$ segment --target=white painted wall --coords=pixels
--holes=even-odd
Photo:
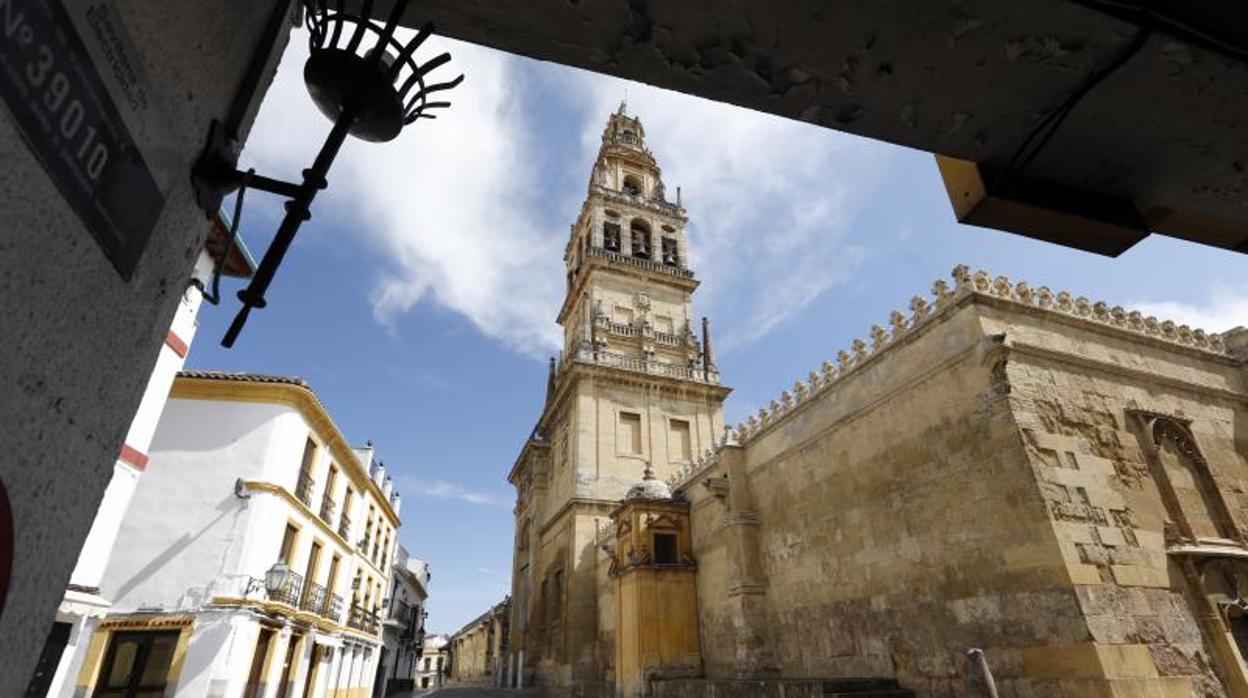
[[[119,459],[114,464],[113,476],[107,487],[70,579],[71,584],[86,587],[98,587],[115,542],[122,518],[129,505],[141,471]],[[184,367],[185,359],[166,343],[162,348],[124,442],[128,446],[144,454],[149,452],[153,435],[177,373]],[[197,327],[197,313],[202,304],[203,295],[196,287],[187,285],[169,330],[189,346],[193,341]],[[198,278],[212,270],[213,260],[206,251],[200,251],[194,274]]]
[[[151,606],[174,608],[197,605],[213,583],[247,571],[240,569],[247,523],[253,509],[251,500],[239,499],[233,491],[236,479],[258,477],[273,449],[273,435],[288,408],[256,403],[226,403],[190,400],[169,400],[152,443],[149,466],[137,485],[135,496],[119,530],[118,539],[101,584],[101,593],[114,601],[114,611],[130,610]]]

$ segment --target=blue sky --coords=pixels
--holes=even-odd
[[[1219,331],[1248,322],[1248,271],[1244,257],[1154,236],[1115,260],[956,224],[930,155],[653,88],[448,41],[429,42],[454,54],[450,67],[468,74],[440,119],[421,122],[390,145],[348,142],[268,295],[269,308],[254,312],[235,349],[223,350],[218,341],[238,306],[231,287],[221,308],[204,307],[188,366],[303,376],[313,385],[350,441],[373,440],[404,497],[401,542],[433,565],[430,629],[450,633],[508,593],[513,495],[504,478],[542,406],[547,356],[557,349],[556,315],[563,288],[561,250],[581,203],[604,120],[627,93],[629,111],[641,116],[671,196],[682,187],[694,268],[704,283],[694,300],[697,312],[711,315],[723,381],[735,389],[725,409],[734,423],[907,304],[960,263]],[[312,160],[330,126],[313,107],[302,85],[303,38],[295,37],[240,162],[270,176],[294,179]],[[257,258],[263,253],[281,214],[276,198],[250,193],[241,227]]]

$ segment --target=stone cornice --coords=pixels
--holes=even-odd
[[[575,496],[570,498],[553,514],[542,524],[538,530],[539,537],[551,528],[561,522],[566,515],[574,508],[579,507],[601,508],[608,517],[620,504],[620,501]]]
[[[316,394],[303,384],[266,382],[177,376],[169,394],[170,399],[178,399],[277,404],[295,408],[330,448],[342,470],[360,491],[369,491],[379,505],[379,509],[396,529],[400,526],[400,519],[381,489],[367,472]]]
[[[592,276],[599,270],[611,272],[622,276],[649,283],[656,283],[669,286],[683,292],[692,293],[698,288],[701,282],[691,276],[685,276],[667,272],[650,270],[601,256],[588,255],[574,278],[555,319],[560,325],[564,325],[569,313],[583,294]]]

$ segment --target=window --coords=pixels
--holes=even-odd
[[[603,226],[603,244],[605,249],[616,252],[620,252],[621,238],[621,230],[620,225],[616,223],[606,222]]]
[[[633,196],[637,196],[641,194],[642,190],[642,184],[640,179],[635,175],[629,174],[624,177],[622,191],[626,194]]]
[[[315,464],[317,448],[315,441],[309,436],[305,443],[305,447],[302,458],[300,471],[297,480],[295,494],[305,505],[312,506],[312,490],[314,486],[314,481],[312,475]]]
[[[618,324],[629,326],[633,325],[634,317],[634,313],[633,309],[623,306],[618,306],[618,305],[613,308],[614,321]]]
[[[671,419],[669,423],[669,437],[668,441],[669,455],[669,460],[676,461],[691,461],[691,443],[690,424],[687,420]]]
[[[292,563],[295,544],[299,529],[294,525],[289,522],[286,526],[279,552],[278,560],[285,563],[289,567]]]
[[[313,540],[304,576],[305,581],[304,592],[305,598],[309,596],[311,592],[315,577],[318,571],[322,549],[322,545],[317,541]]]
[[[179,636],[179,632],[118,632],[113,635],[107,650],[95,696],[102,698],[138,698],[142,696],[163,695],[165,690]]]
[[[657,564],[676,564],[679,562],[677,549],[677,535],[673,533],[655,533],[653,537],[654,549],[653,561]]]
[[[650,259],[651,255],[650,230],[649,224],[641,219],[634,219],[630,224],[630,237],[632,249],[632,256],[644,259]]]
[[[617,438],[617,450],[622,453],[638,455],[642,453],[641,414],[620,411]]]
[[[335,592],[336,580],[340,565],[341,559],[339,555],[335,554],[332,558],[326,583],[327,594],[334,594]]]
[[[657,315],[654,318],[654,329],[658,332],[673,334],[674,323],[672,318],[667,316]]]
[[[663,237],[661,242],[662,246],[662,262],[666,265],[675,266],[679,266],[679,259],[677,241],[673,238],[667,237]]]

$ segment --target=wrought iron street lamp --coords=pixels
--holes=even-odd
[[[271,598],[277,595],[288,586],[292,573],[289,567],[283,562],[278,561],[265,574],[265,579],[264,583],[267,594]]]
[[[407,126],[422,118],[436,118],[431,111],[451,105],[445,101],[430,101],[430,95],[456,87],[464,77],[430,85],[425,79],[431,71],[451,60],[449,53],[441,53],[421,65],[413,56],[432,32],[433,26],[426,23],[408,42],[401,42],[393,35],[409,0],[396,0],[383,26],[371,19],[373,0],[362,0],[358,13],[345,9],[343,0],[303,0],[310,37],[310,55],[304,67],[304,79],[314,104],[335,124],[310,168],[304,170],[302,183],[286,182],[238,170],[233,138],[221,124],[214,122],[207,145],[192,171],[197,198],[203,210],[215,214],[227,192],[238,189],[237,209],[246,186],[289,197],[284,218],[248,287],[238,293],[243,305],[223,339],[223,346],[232,347],[253,308],[266,307],[265,293],[302,223],[311,218],[310,206],[317,193],[327,186],[326,175],[348,134],[372,143],[392,140]],[[236,210],[230,243],[237,234],[238,214]]]
[[[278,561],[266,572],[263,579],[249,578],[247,586],[244,592],[245,597],[256,591],[264,590],[269,598],[273,598],[287,587],[291,579],[292,573],[289,567],[283,561]]]

